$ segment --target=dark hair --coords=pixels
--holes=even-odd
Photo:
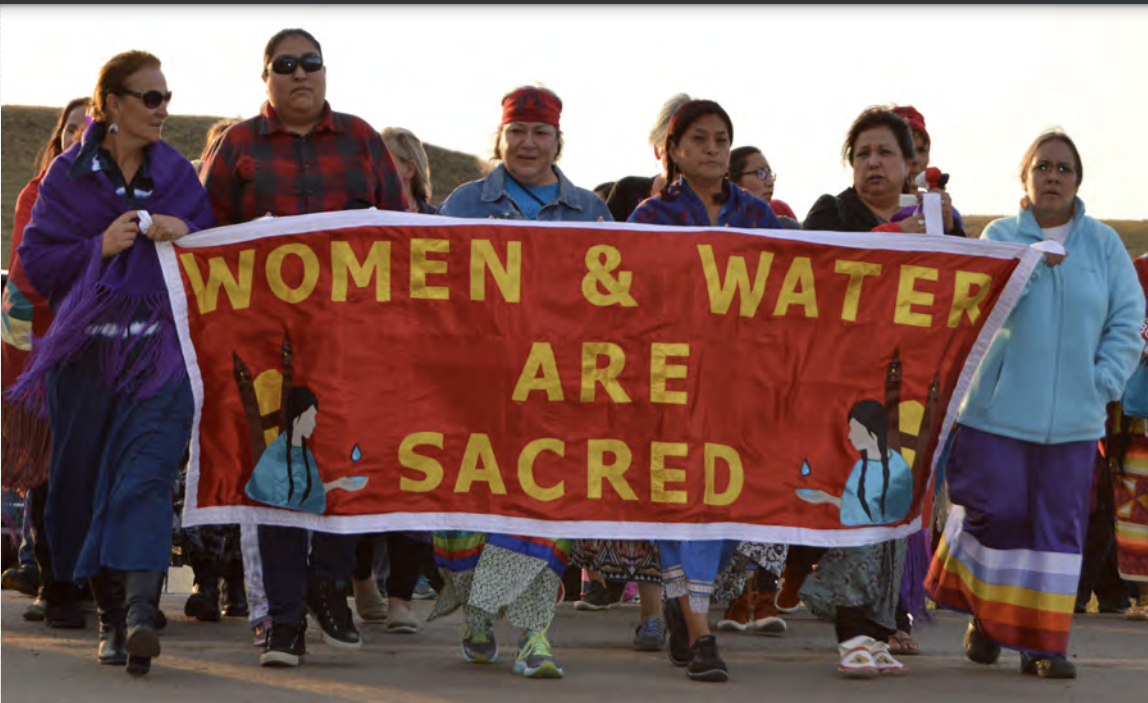
[[[745,173],[745,167],[750,157],[754,154],[760,154],[764,156],[759,148],[752,146],[742,146],[731,151],[729,167],[728,171],[730,175],[730,179],[735,181],[741,178]]]
[[[148,68],[161,69],[161,62],[157,57],[147,52],[139,50],[132,50],[118,54],[110,59],[101,67],[91,105],[92,116],[97,120],[102,122],[108,119],[106,98],[110,94],[122,94],[126,87],[126,80],[139,71]]]
[[[635,176],[628,176],[617,181],[611,190],[606,202],[615,222],[625,222],[641,202],[649,197],[654,179],[649,177]]]
[[[600,195],[603,199],[607,198],[615,185],[615,181],[609,181],[600,184],[593,189],[593,192]]]
[[[883,107],[870,107],[865,110],[855,119],[847,133],[842,149],[842,158],[845,163],[852,165],[855,145],[861,134],[872,129],[884,127],[892,132],[905,158],[913,158],[916,154],[911,128],[905,120],[888,109]]]
[[[662,159],[666,183],[661,192],[662,198],[667,199],[669,185],[673,184],[680,172],[670,153],[670,145],[677,145],[693,123],[702,117],[709,115],[717,115],[724,123],[729,133],[730,141],[735,137],[732,122],[727,112],[716,102],[709,100],[690,100],[679,107],[671,117],[662,148]],[[728,178],[724,178],[722,192],[715,197],[717,202],[725,202],[729,196]]]
[[[37,153],[34,162],[37,166],[37,172],[42,173],[46,171],[52,162],[64,149],[60,144],[64,128],[69,114],[78,107],[89,107],[92,99],[88,97],[80,97],[72,100],[64,107],[59,116],[50,138]]]
[[[300,28],[287,28],[280,31],[273,35],[266,45],[264,53],[262,74],[265,79],[268,74],[268,67],[274,57],[280,43],[290,37],[295,36],[301,37],[312,43],[315,47],[317,53],[322,57],[322,50],[319,43],[312,34]]]
[[[1071,138],[1061,128],[1053,128],[1041,133],[1028,149],[1021,163],[1020,176],[1022,183],[1027,184],[1027,174],[1036,153],[1044,144],[1054,140],[1058,140],[1066,144],[1072,153],[1075,162],[1074,166],[1077,179],[1075,184],[1079,187],[1083,179],[1083,166],[1079,151]]]
[[[291,453],[293,429],[293,422],[311,407],[318,409],[318,400],[311,390],[304,386],[292,386],[288,392],[285,405],[285,429],[287,448],[286,460],[288,481],[289,485],[288,502],[292,498],[294,491],[294,483],[291,464]],[[312,479],[307,455],[306,438],[302,438],[303,456],[307,479],[306,488],[299,503],[306,501],[312,489]]]
[[[871,433],[876,435],[883,472],[883,486],[880,502],[881,511],[884,516],[886,505],[886,499],[890,482],[889,453],[887,445],[888,418],[883,404],[875,400],[867,399],[858,402],[850,409],[848,420],[856,420]],[[861,450],[862,469],[857,491],[858,498],[866,514],[872,519],[872,514],[865,493],[865,487],[868,458],[866,450]]]
[[[563,103],[561,99],[554,91],[540,85],[523,85],[505,93],[500,99],[499,103],[500,105],[509,97],[520,90],[528,88],[545,92],[553,97],[557,103],[560,113],[563,108]],[[495,134],[493,153],[492,160],[503,161],[500,144],[505,124],[500,124]],[[563,153],[564,147],[564,134],[561,129],[556,128],[557,138],[557,148],[554,161],[556,164]]]

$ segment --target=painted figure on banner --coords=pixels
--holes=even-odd
[[[246,496],[265,505],[323,515],[327,506],[327,493],[332,490],[359,491],[367,484],[367,477],[342,477],[324,484],[314,456],[307,444],[317,425],[318,401],[313,392],[305,386],[294,386],[287,397],[285,430],[262,453],[246,486]]]
[[[817,489],[797,489],[797,496],[810,503],[832,503],[840,509],[841,521],[844,526],[862,526],[892,524],[901,521],[907,516],[912,504],[913,490],[913,476],[911,467],[902,454],[887,445],[888,419],[884,406],[877,400],[867,399],[858,402],[851,408],[848,419],[848,435],[850,443],[860,454],[860,459],[854,464],[840,497]]]

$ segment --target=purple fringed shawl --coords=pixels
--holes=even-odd
[[[117,392],[146,397],[168,383],[180,380],[186,374],[167,291],[154,243],[141,234],[130,248],[109,259],[101,258],[103,232],[112,221],[131,208],[125,196],[117,194],[108,172],[73,167],[80,154],[103,134],[104,126],[96,121],[86,129],[82,145],[74,145],[54,161],[46,174],[18,252],[30,283],[49,299],[56,316],[45,337],[35,341],[24,372],[6,396],[40,413],[44,413],[44,374],[77,358],[90,345],[98,343],[102,373],[109,386]],[[210,201],[189,161],[162,140],[147,148],[147,166],[155,186],[144,207],[149,213],[177,216],[186,222],[190,233],[215,226]]]

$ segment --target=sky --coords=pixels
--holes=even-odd
[[[677,92],[718,101],[733,118],[734,144],[759,146],[779,175],[775,193],[803,217],[819,194],[839,192],[852,182],[840,158],[841,143],[855,115],[872,104],[912,104],[924,115],[933,142],[932,164],[951,174],[948,189],[958,210],[968,214],[1015,214],[1022,191],[1019,160],[1038,133],[1053,126],[1067,130],[1081,150],[1085,176],[1080,192],[1090,215],[1106,219],[1148,219],[1148,6],[532,6],[329,6],[325,5],[203,6],[0,6],[0,105],[62,106],[73,97],[92,94],[100,65],[119,51],[142,48],[159,56],[173,98],[171,114],[253,117],[266,97],[260,74],[264,45],[282,27],[303,27],[320,40],[328,70],[328,100],[334,110],[359,115],[375,127],[402,126],[440,147],[489,157],[501,113],[499,98],[518,85],[541,82],[562,97],[566,148],[559,165],[575,184],[587,188],[628,175],[653,175],[658,169],[646,137],[662,102]]]

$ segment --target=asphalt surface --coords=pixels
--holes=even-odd
[[[458,615],[426,624],[414,635],[387,634],[381,625],[361,625],[365,646],[358,652],[340,653],[324,645],[316,629],[308,630],[306,661],[296,669],[262,669],[244,618],[201,624],[182,615],[186,593],[168,592],[161,603],[170,622],[162,637],[163,653],[145,679],[133,679],[120,667],[99,666],[95,660],[96,632],[93,612],[86,630],[53,630],[20,616],[31,598],[5,590],[0,605],[0,690],[4,703],[148,701],[181,703],[344,701],[367,703],[515,703],[521,701],[656,701],[662,703],[717,700],[894,702],[901,701],[1050,701],[1148,701],[1148,623],[1128,621],[1117,615],[1077,615],[1069,654],[1081,673],[1076,681],[1047,681],[1018,673],[1018,655],[1006,651],[998,664],[987,668],[965,660],[960,646],[966,619],[953,613],[938,613],[933,623],[916,628],[923,653],[901,659],[912,668],[904,676],[867,681],[845,681],[836,675],[837,656],[832,627],[803,611],[788,617],[789,631],[781,638],[719,633],[719,643],[732,675],[727,684],[692,683],[661,654],[632,651],[630,639],[638,619],[638,607],[627,605],[596,613],[577,612],[569,603],[561,606],[550,637],[567,676],[562,680],[526,680],[512,673],[516,632],[503,622],[496,632],[503,651],[495,665],[465,664],[458,654]],[[424,618],[432,603],[415,602],[415,612]],[[171,589],[185,591],[185,583],[174,577]],[[722,614],[714,607],[709,616],[714,623]]]

